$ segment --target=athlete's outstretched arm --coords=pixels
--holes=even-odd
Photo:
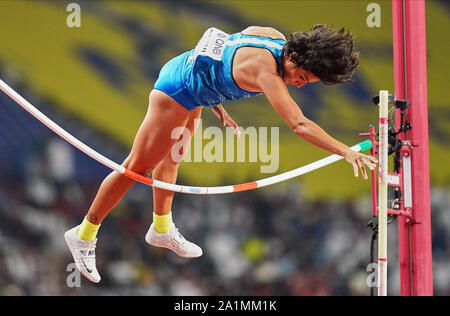
[[[277,113],[285,120],[288,125],[298,136],[314,145],[330,152],[344,157],[347,161],[353,165],[355,176],[358,176],[358,166],[361,170],[363,177],[367,179],[366,171],[364,168],[365,165],[371,169],[375,168],[376,159],[370,156],[365,155],[352,150],[346,145],[338,141],[326,133],[322,128],[312,121],[305,117],[297,104],[291,97],[285,83],[280,76],[267,70],[266,72],[261,72],[257,79],[259,85],[262,90]]]

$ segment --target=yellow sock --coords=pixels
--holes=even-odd
[[[156,232],[161,233],[166,233],[170,231],[172,224],[172,214],[170,211],[170,213],[163,215],[158,215],[154,213],[153,214],[153,221]]]
[[[97,233],[100,226],[100,224],[98,225],[93,224],[89,222],[85,217],[82,223],[79,228],[77,235],[80,239],[87,241],[90,241],[96,238]]]

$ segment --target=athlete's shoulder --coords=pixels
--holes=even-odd
[[[279,31],[272,27],[252,26],[245,28],[241,33],[247,35],[259,36],[268,37],[274,39],[281,39],[285,41],[286,41],[286,37]]]

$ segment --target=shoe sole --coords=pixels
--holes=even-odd
[[[197,258],[201,256],[202,256],[203,253],[202,253],[199,255],[193,255],[191,256],[187,255],[183,255],[177,252],[171,248],[167,246],[163,245],[153,242],[153,243],[148,240],[148,235],[145,236],[145,241],[150,245],[156,247],[169,249],[170,250],[177,254],[179,256],[185,258]]]
[[[74,253],[75,253],[75,250],[71,247],[68,236],[68,232],[67,231],[64,235],[64,238],[66,242],[67,246],[68,246],[74,260],[75,265],[81,274],[85,277],[90,281],[94,283],[98,283],[102,280],[97,280],[90,276],[91,275],[87,273],[82,270],[78,265],[76,261]]]

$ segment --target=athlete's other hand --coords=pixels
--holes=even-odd
[[[365,167],[369,167],[370,170],[374,170],[376,168],[376,164],[378,163],[377,159],[372,156],[370,156],[357,152],[353,150],[349,149],[344,155],[344,157],[346,161],[353,165],[354,173],[355,177],[358,177],[358,168],[360,169],[364,179],[368,179]]]
[[[225,110],[220,104],[216,106],[212,108],[212,109],[216,116],[220,119],[222,126],[228,126],[232,128],[238,138],[240,137],[241,133],[238,128],[238,125]]]

